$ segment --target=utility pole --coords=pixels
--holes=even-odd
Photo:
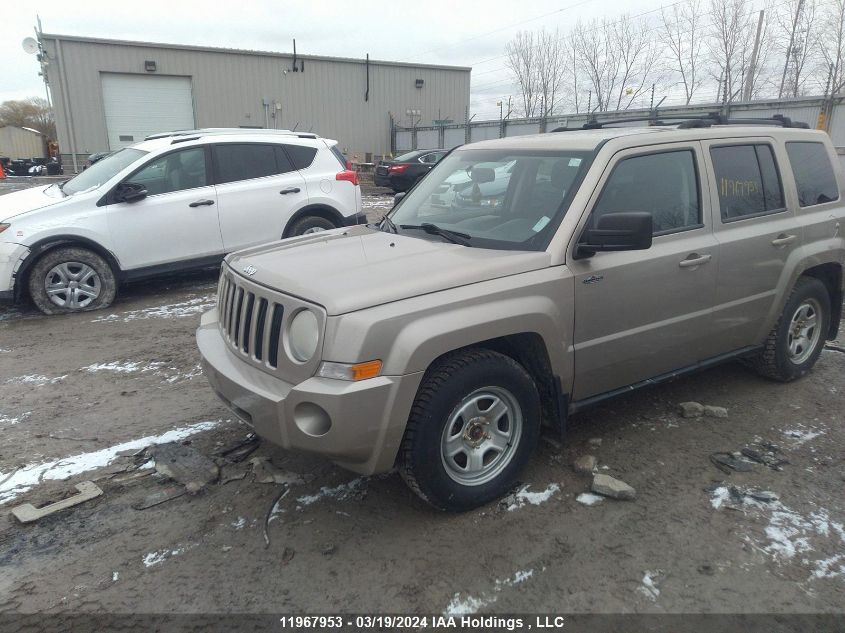
[[[745,84],[745,89],[743,93],[743,101],[750,101],[752,92],[755,68],[759,49],[764,17],[764,10],[760,10],[756,34],[753,48]]]
[[[789,43],[787,50],[779,93],[779,99],[783,98],[783,94],[787,73],[791,58],[795,35],[802,11],[804,0],[799,0],[797,6],[795,15],[793,19]]]

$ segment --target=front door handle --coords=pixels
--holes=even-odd
[[[302,190],[298,187],[290,187],[280,191],[280,194],[283,195],[295,193],[298,193]]]
[[[213,200],[207,199],[203,199],[205,200],[200,200],[190,203],[188,207],[194,208],[202,206],[208,206],[216,204]]]
[[[693,253],[679,263],[680,268],[690,268],[699,266],[708,263],[712,258],[711,254],[698,255],[697,253]]]
[[[796,240],[798,236],[794,235],[780,234],[777,238],[772,241],[772,245],[777,247],[784,246],[790,244]]]

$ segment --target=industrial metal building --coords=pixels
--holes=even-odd
[[[35,129],[24,127],[5,126],[0,128],[0,157],[15,159],[45,158],[47,147],[45,135]]]
[[[355,162],[370,162],[374,156],[391,152],[391,114],[398,124],[409,124],[409,111],[415,123],[430,124],[436,120],[465,121],[470,95],[470,68],[388,62],[382,61],[101,39],[40,33],[41,63],[50,90],[57,126],[58,140],[66,168],[81,167],[90,152],[120,149],[156,132],[207,127],[240,127],[291,129],[316,132],[324,137],[337,139],[343,152]]]

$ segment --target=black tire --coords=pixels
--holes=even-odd
[[[333,222],[321,216],[306,216],[297,220],[291,227],[289,234],[292,236],[299,236],[305,234],[309,231],[313,232],[329,230],[338,228]]]
[[[797,282],[788,299],[781,315],[766,340],[762,351],[757,356],[750,358],[748,364],[762,376],[776,381],[785,382],[796,380],[810,371],[817,361],[824,347],[829,330],[831,313],[830,298],[826,287],[820,280],[810,277],[800,277]],[[789,353],[789,335],[793,317],[801,306],[813,301],[818,307],[817,326],[819,333],[812,350],[805,359],[798,363],[791,359]]]
[[[49,251],[38,259],[30,271],[28,287],[30,296],[33,302],[40,311],[48,315],[96,310],[109,306],[115,298],[117,284],[114,272],[109,264],[99,255],[87,249],[79,247],[64,247]],[[64,306],[52,301],[47,291],[47,276],[55,267],[69,263],[69,270],[76,275],[84,270],[81,265],[89,267],[96,276],[96,286],[93,276],[82,282],[85,286],[82,291],[69,289],[70,293],[57,294],[57,301],[64,302]],[[95,298],[85,291],[96,289],[98,293]],[[53,274],[52,280],[59,279]]]
[[[480,506],[500,497],[511,489],[517,477],[535,450],[539,435],[541,410],[539,396],[535,383],[523,367],[508,356],[484,348],[453,353],[444,357],[431,366],[424,376],[412,409],[399,453],[398,463],[401,476],[413,491],[429,504],[440,510],[453,511],[466,511]],[[458,406],[465,398],[484,387],[494,387],[507,390],[514,398],[522,412],[521,432],[509,460],[493,479],[473,485],[464,485],[454,480],[448,473],[441,454],[441,445],[447,424]]]

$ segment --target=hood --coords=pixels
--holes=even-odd
[[[249,279],[270,288],[322,305],[329,315],[337,315],[407,298],[548,267],[551,263],[547,252],[494,250],[468,247],[444,242],[392,234],[361,226],[353,228],[294,238],[234,253],[225,260],[238,275],[243,276],[244,267],[252,266],[257,270]]]
[[[67,199],[56,186],[49,185],[40,187],[35,187],[7,194],[0,196],[0,221],[7,220],[15,216],[59,203]]]

